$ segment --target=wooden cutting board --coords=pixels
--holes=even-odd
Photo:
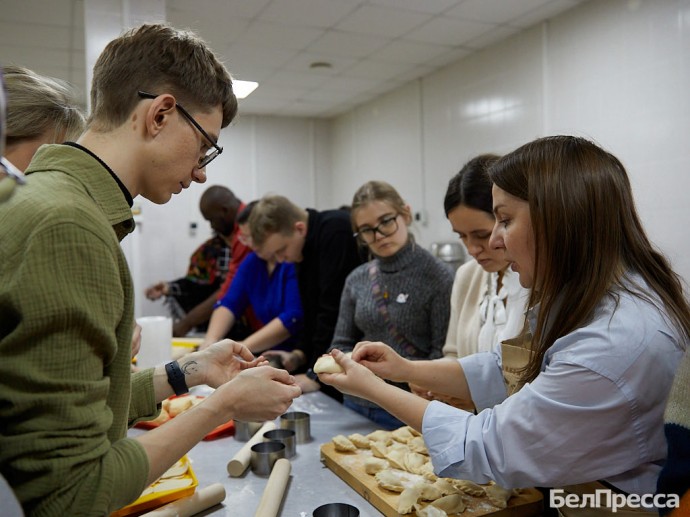
[[[368,451],[360,450],[354,453],[347,453],[336,451],[333,443],[329,442],[321,446],[321,459],[324,464],[387,517],[403,517],[397,511],[399,494],[379,487],[374,476],[367,474],[364,469],[364,460],[372,454]],[[519,495],[511,497],[507,508],[501,510],[490,504],[485,497],[479,498],[468,496],[469,502],[464,514],[457,514],[458,517],[490,515],[492,517],[529,517],[542,514],[542,495],[537,489],[524,489]],[[414,511],[406,516],[415,515]]]

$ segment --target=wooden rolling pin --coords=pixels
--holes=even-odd
[[[275,423],[271,421],[264,424],[241,449],[234,456],[227,465],[227,472],[233,477],[238,477],[242,475],[249,465],[251,457],[251,447],[257,443],[262,442],[264,432],[275,429]]]
[[[291,470],[291,465],[288,459],[282,458],[276,461],[273,467],[268,481],[254,517],[277,517],[283,497],[289,478]]]
[[[142,515],[142,517],[188,517],[197,514],[222,502],[226,496],[226,492],[224,486],[219,483],[215,483],[201,490],[197,490],[193,495],[181,498],[175,501]]]

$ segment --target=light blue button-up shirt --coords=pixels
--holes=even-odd
[[[493,352],[476,354],[459,359],[477,407],[486,407],[477,415],[435,401],[429,404],[423,419],[423,433],[436,473],[442,476],[473,480],[483,483],[492,479],[504,487],[561,486],[604,479],[625,492],[643,494],[654,492],[659,471],[666,455],[666,445],[663,432],[663,413],[673,376],[687,342],[656,305],[621,291],[618,304],[610,296],[601,302],[591,323],[557,340],[546,354],[540,375],[507,399],[500,363],[500,346]]]

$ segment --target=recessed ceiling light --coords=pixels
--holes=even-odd
[[[254,91],[258,86],[258,82],[233,79],[233,90],[235,95],[238,99],[242,99],[246,97]]]

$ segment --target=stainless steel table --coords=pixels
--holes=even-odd
[[[311,517],[314,509],[323,504],[331,502],[345,502],[360,509],[360,517],[381,517],[381,513],[320,462],[320,445],[329,441],[337,434],[368,433],[378,428],[374,423],[340,404],[320,392],[304,394],[293,402],[290,411],[303,411],[309,413],[312,441],[306,444],[297,444],[297,454],[291,459],[291,475],[279,515],[283,517]],[[224,503],[197,515],[215,516],[252,517],[256,510],[269,477],[256,476],[249,467],[242,477],[231,478],[226,469],[227,463],[245,443],[235,440],[233,435],[210,441],[202,441],[188,453],[195,473],[199,481],[199,489],[214,483],[223,483],[227,494]],[[193,394],[204,395],[203,389],[195,388]],[[129,432],[133,435],[146,431],[134,429]],[[279,427],[278,419],[274,422]]]

